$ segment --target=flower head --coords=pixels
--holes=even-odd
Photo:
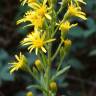
[[[36,56],[38,52],[38,49],[40,49],[45,53],[46,53],[46,49],[44,47],[45,44],[51,42],[55,40],[56,39],[52,39],[46,40],[45,35],[46,37],[46,32],[42,33],[43,32],[38,32],[37,30],[34,32],[32,32],[28,35],[27,36],[24,40],[21,41],[21,44],[24,45],[28,45],[29,47],[28,48],[29,52],[32,52],[33,49],[36,49]]]
[[[43,3],[33,3],[28,5],[32,8],[33,8],[34,11],[37,12],[38,15],[42,17],[45,17],[50,20],[51,19],[50,12],[51,14],[51,9],[50,11],[51,7],[48,7],[46,3],[47,3],[47,0],[43,0]]]
[[[66,22],[62,22],[60,25],[59,30],[63,31],[61,32],[65,32],[69,31],[70,28],[77,26],[77,22],[76,24],[70,24],[70,22],[68,21],[64,21]]]
[[[81,7],[79,6],[77,6],[71,2],[71,4],[69,4],[67,12],[68,16],[71,16],[69,17],[74,16],[75,16],[85,20],[87,19],[86,16],[86,14],[85,13],[81,11]]]
[[[33,24],[35,28],[41,28],[42,27],[44,22],[44,18],[43,18],[40,16],[35,12],[31,11],[27,11],[22,19],[18,20],[17,23],[17,24],[21,24],[20,23],[29,21],[31,24],[32,26]],[[28,25],[27,24],[27,26],[28,26]]]
[[[18,70],[19,69],[24,69],[25,65],[27,64],[27,60],[25,56],[20,52],[19,56],[15,55],[16,61],[15,61],[11,63],[8,63],[12,65],[10,68],[10,73],[14,73],[13,72]]]

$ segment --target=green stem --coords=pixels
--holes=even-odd
[[[58,31],[59,27],[58,25],[57,27],[54,32],[53,32],[51,37],[53,38],[57,31]]]
[[[61,42],[58,47],[56,51],[51,60],[53,61],[56,57],[58,54],[60,49],[63,42],[61,40]]]
[[[62,0],[62,4],[60,8],[57,13],[58,16],[61,11],[62,11],[66,4],[66,0]]]
[[[27,69],[30,74],[33,78],[37,80],[37,82],[39,82],[38,78],[33,74],[29,66],[26,66]]]
[[[63,57],[61,59],[59,64],[58,65],[56,72],[58,72],[63,62],[65,55],[63,55]]]

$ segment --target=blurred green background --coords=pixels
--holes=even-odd
[[[96,0],[85,0],[87,3],[86,7],[82,5],[83,12],[84,11],[87,15],[87,21],[83,21],[79,19],[74,19],[73,22],[78,22],[78,25],[80,26],[71,29],[68,36],[72,41],[72,45],[71,49],[69,53],[66,57],[63,63],[65,63],[61,66],[63,67],[67,64],[71,64],[71,68],[67,74],[64,74],[64,76],[61,76],[59,80],[57,81],[58,85],[58,89],[57,96],[96,96]],[[29,64],[33,66],[32,64],[34,63],[35,58],[36,58],[34,54],[28,54],[25,48],[21,48],[19,42],[25,37],[28,32],[28,30],[30,30],[33,28],[29,28],[25,30],[21,29],[21,26],[23,25],[17,26],[16,25],[16,20],[18,20],[24,13],[29,8],[26,6],[24,7],[20,6],[19,0],[0,0],[0,96],[25,96],[26,92],[27,92],[30,90],[26,87],[29,85],[35,83],[35,82],[28,74],[21,71],[14,73],[16,74],[10,75],[8,66],[9,68],[8,62],[9,62],[15,58],[12,56],[20,51],[22,51],[28,58],[28,60]],[[30,89],[31,90],[35,93],[40,93],[38,90]],[[55,65],[54,64],[53,69]],[[61,95],[64,94],[66,95]]]

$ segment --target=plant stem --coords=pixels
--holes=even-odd
[[[39,82],[38,78],[33,74],[29,66],[26,66],[27,69],[30,74],[33,78],[37,80],[37,82]]]
[[[62,11],[65,6],[67,0],[62,0],[62,4],[60,8],[57,13],[57,15]]]
[[[58,72],[61,66],[65,56],[64,54],[61,59],[59,64],[58,65],[56,72]]]
[[[53,61],[56,57],[57,56],[60,49],[63,42],[61,40],[61,42],[58,47],[56,51],[51,60]]]

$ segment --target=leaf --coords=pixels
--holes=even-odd
[[[33,52],[32,54],[26,53],[26,56],[28,60],[28,64],[31,65],[32,65],[34,61],[36,58],[35,54]]]
[[[89,56],[96,56],[96,49],[93,49],[89,54]]]
[[[27,89],[34,88],[40,89],[41,87],[38,85],[29,85],[27,88]]]
[[[2,49],[0,49],[0,60],[6,60],[8,57],[8,55],[6,51]]]
[[[47,90],[44,88],[38,85],[29,85],[27,88],[27,89],[34,88],[38,89],[42,91],[45,91],[47,94]]]
[[[21,91],[17,93],[13,96],[27,96],[25,94],[27,93],[23,91]]]
[[[87,25],[89,29],[92,29],[96,27],[95,22],[92,18],[88,18],[86,22]]]
[[[9,72],[8,71],[8,65],[5,66],[1,68],[3,69],[0,71],[0,78],[3,80],[5,80],[8,81],[6,80],[10,81],[14,80],[14,76],[12,74],[11,76]]]
[[[83,36],[84,30],[82,29],[78,26],[79,27],[75,27],[71,29],[70,30],[69,35],[76,38],[79,38]]]
[[[96,32],[96,29],[94,28],[89,30],[88,30],[84,32],[84,38],[88,38],[90,36],[94,33]]]
[[[83,70],[84,68],[83,64],[77,59],[76,58],[72,58],[66,63],[72,66],[70,67],[72,67],[77,70],[80,69],[78,70]]]
[[[61,70],[56,73],[52,78],[52,80],[56,79],[56,78],[65,72],[71,67],[69,66],[64,67],[62,70]]]

